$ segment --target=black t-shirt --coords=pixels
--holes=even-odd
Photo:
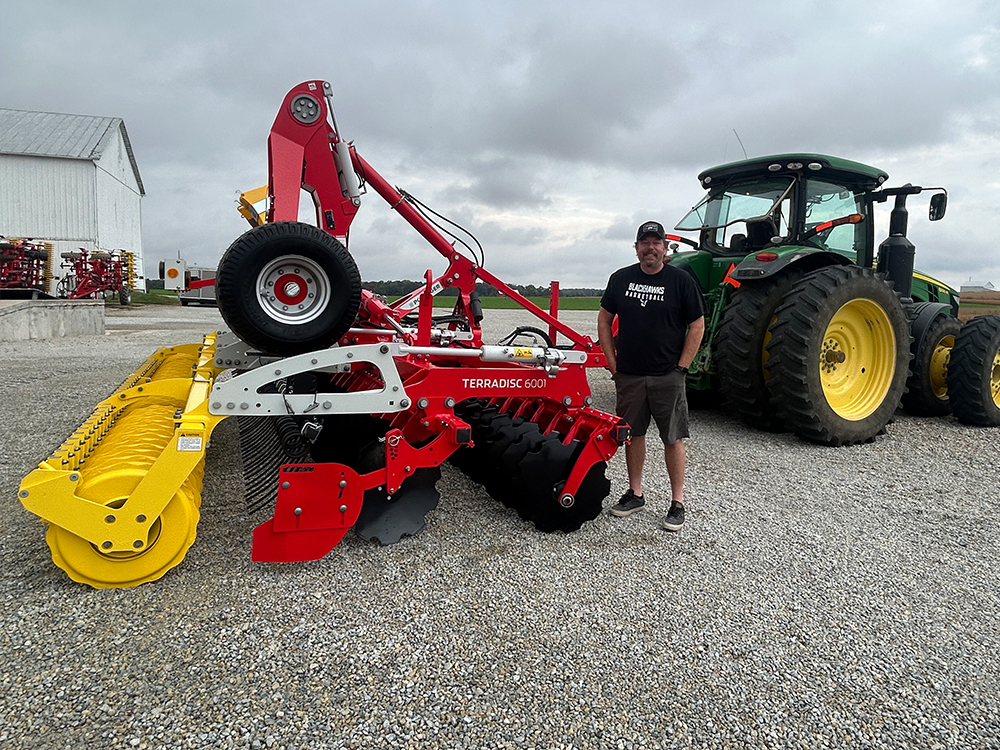
[[[702,293],[695,279],[686,271],[668,264],[657,274],[646,274],[638,263],[615,271],[610,278],[600,306],[612,314],[618,316],[619,324],[616,347],[618,371],[634,375],[664,375],[677,366],[689,324],[705,315]]]

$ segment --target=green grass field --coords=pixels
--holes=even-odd
[[[179,305],[179,299],[176,291],[168,290],[153,290],[144,293],[136,291],[132,293],[132,304],[144,304]],[[118,296],[116,296],[106,298],[105,303],[109,306],[119,306]]]
[[[559,299],[559,310],[572,310],[597,311],[600,305],[600,297],[567,297]],[[505,297],[480,297],[484,309],[519,309],[520,305],[512,299]],[[454,306],[455,298],[437,296],[434,301],[435,308],[443,308],[450,309]],[[538,306],[547,311],[549,306],[549,297],[528,297],[528,299]],[[389,298],[391,302],[399,298]]]

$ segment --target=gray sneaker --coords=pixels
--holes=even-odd
[[[684,523],[684,506],[676,502],[672,502],[668,513],[662,521],[663,528],[672,532],[680,531],[683,527]]]
[[[610,509],[610,513],[617,517],[626,517],[642,509],[646,503],[642,496],[636,496],[630,488],[621,498],[617,504]]]

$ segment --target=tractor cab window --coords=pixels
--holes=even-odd
[[[774,237],[787,238],[789,234],[789,223],[792,189],[795,182],[792,178],[768,178],[732,183],[713,190],[676,225],[676,230],[701,230],[703,247],[713,253],[724,255],[743,255],[768,245]]]
[[[804,229],[807,233],[819,225],[853,214],[865,214],[863,192],[855,192],[843,186],[815,179],[810,179],[806,181],[805,206],[805,222]],[[854,224],[846,223],[817,234],[806,240],[804,244],[841,253],[856,253],[863,248],[867,230],[863,223]]]

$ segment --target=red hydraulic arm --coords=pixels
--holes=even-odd
[[[477,279],[489,283],[548,325],[551,331],[561,333],[578,349],[588,352],[588,366],[604,366],[603,354],[592,339],[581,334],[532,302],[464,255],[366,161],[338,133],[332,105],[332,88],[329,83],[316,80],[301,83],[287,94],[272,127],[269,139],[268,221],[297,221],[300,190],[305,190],[313,196],[318,227],[346,243],[350,225],[360,205],[358,178],[369,185],[450,263],[446,272],[433,282],[432,286],[457,287],[460,296],[457,310],[465,314],[474,328],[472,296]],[[424,289],[420,288],[390,305],[397,319],[412,311]]]

